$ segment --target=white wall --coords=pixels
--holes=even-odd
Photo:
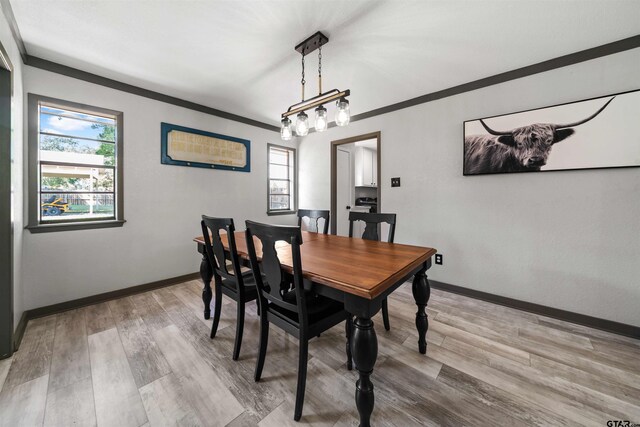
[[[434,265],[428,275],[432,279],[495,294],[633,325],[640,326],[640,285],[640,168],[596,170],[462,177],[463,121],[467,120],[546,106],[640,88],[640,48],[489,87],[353,123],[345,128],[333,128],[324,133],[310,134],[301,141],[299,151],[301,206],[330,207],[330,141],[377,131],[382,131],[381,211],[398,213],[396,242],[436,247],[444,256],[444,266]],[[402,177],[402,187],[391,189],[390,177]],[[351,95],[351,103],[357,106],[358,94]]]
[[[115,228],[34,234],[24,231],[23,275],[26,310],[198,271],[201,259],[191,238],[200,234],[200,214],[234,217],[238,229],[243,229],[245,219],[284,224],[296,222],[294,216],[266,216],[267,143],[281,144],[279,133],[269,131],[103,87],[31,67],[25,66],[24,93],[33,93],[120,111],[124,112],[124,212],[127,223],[121,228]],[[166,122],[251,140],[251,173],[246,173],[173,166],[160,164],[160,122]]]
[[[14,258],[13,267],[14,328],[18,326],[18,322],[24,310],[23,303],[23,294],[21,274],[22,237],[23,219],[23,118],[22,114],[23,108],[22,76],[23,66],[19,51],[11,33],[4,11],[0,8],[0,41],[7,52],[13,68],[12,129],[11,139],[12,149],[12,177],[11,177],[13,197],[12,212],[14,220]]]

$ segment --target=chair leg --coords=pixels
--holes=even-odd
[[[346,343],[347,365],[348,371],[353,369],[352,359],[351,346],[352,326],[353,319],[350,314],[345,322]]]
[[[382,313],[384,326],[385,330],[389,331],[390,330],[390,326],[388,312],[388,305],[387,298],[385,298],[382,302]]]
[[[269,323],[266,317],[266,313],[262,314],[260,320],[260,337],[259,352],[258,356],[254,375],[254,379],[256,382],[260,381],[261,376],[264,365],[266,354],[267,347],[268,343],[269,327]]]
[[[221,311],[222,297],[221,285],[216,278],[215,289],[215,294],[214,317],[210,337],[213,339],[216,335],[219,323]]]
[[[238,360],[241,346],[242,342],[244,322],[245,312],[245,303],[238,300],[237,307],[237,317],[236,334],[234,347],[232,359],[236,362]]]
[[[301,337],[299,344],[299,356],[298,377],[296,398],[294,418],[295,421],[299,421],[302,415],[306,384],[308,352],[308,341],[305,337]]]

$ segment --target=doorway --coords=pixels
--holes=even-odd
[[[331,142],[331,234],[347,236],[349,227],[348,216],[350,211],[373,212],[381,212],[381,186],[377,178],[381,176],[381,132],[374,132]]]
[[[0,359],[11,357],[13,350],[13,244],[12,203],[11,188],[12,184],[11,145],[11,107],[12,85],[12,67],[7,54],[0,43]]]

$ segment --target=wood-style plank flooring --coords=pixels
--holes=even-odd
[[[259,333],[255,304],[249,304],[240,361],[231,361],[235,327],[235,303],[224,298],[220,328],[214,341],[208,338],[212,320],[202,319],[201,282],[193,281],[36,320],[29,322],[20,350],[10,359],[0,361],[0,426],[214,426],[281,426],[285,425],[358,426],[354,397],[356,373],[346,370],[344,327],[340,325],[311,342],[305,405],[301,423],[293,422],[298,347],[295,339],[272,327],[262,382],[252,381]],[[408,283],[388,298],[392,331],[385,332],[380,317],[374,318],[379,342],[379,355],[373,377],[376,399],[372,422],[377,426],[470,425],[474,426],[577,425],[605,426],[608,420],[640,421],[640,341],[444,292],[433,290],[428,309],[430,321],[427,356],[419,355],[414,321],[415,307]]]

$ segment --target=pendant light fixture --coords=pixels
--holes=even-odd
[[[315,130],[318,132],[322,132],[326,130],[328,126],[327,110],[322,104],[315,109]],[[321,44],[318,48],[318,93],[321,94],[322,92],[322,48]]]
[[[306,136],[309,131],[308,115],[304,112],[315,107],[315,131],[324,132],[328,127],[328,117],[327,110],[323,105],[336,101],[335,121],[338,126],[346,126],[350,120],[349,102],[346,98],[350,95],[350,90],[340,91],[336,88],[322,94],[322,46],[328,42],[328,38],[319,31],[295,47],[296,51],[302,55],[302,77],[301,81],[302,93],[302,101],[289,107],[287,111],[281,115],[281,138],[288,141],[292,138],[294,128],[296,136]],[[318,58],[318,95],[305,101],[305,56],[317,48],[319,52]],[[292,127],[290,116],[296,115],[295,126]]]
[[[287,117],[282,120],[281,135],[281,139],[287,141],[292,139],[293,135],[293,130],[291,120]]]
[[[326,130],[328,126],[327,110],[323,105],[317,107],[315,111],[315,131],[322,132]]]
[[[347,126],[350,121],[350,117],[349,102],[344,97],[337,101],[336,106],[335,121],[338,126]]]
[[[309,128],[308,117],[306,113],[305,112],[301,112],[297,115],[295,129],[297,137],[298,136],[305,136],[308,134]]]

